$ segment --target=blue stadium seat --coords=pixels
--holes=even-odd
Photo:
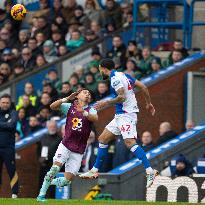
[[[197,162],[197,167],[196,165],[197,171],[197,173],[201,174],[205,174],[205,158],[199,158]]]

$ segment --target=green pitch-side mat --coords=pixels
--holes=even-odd
[[[92,201],[74,200],[49,200],[46,202],[38,202],[34,199],[8,199],[0,198],[0,205],[40,205],[38,204],[49,205],[159,205],[177,205],[175,204],[184,205],[190,205],[190,203],[180,202],[182,203],[176,202],[178,203],[157,202],[156,203],[148,202],[129,201]],[[191,203],[191,205],[196,205],[196,204],[200,205],[203,203]]]

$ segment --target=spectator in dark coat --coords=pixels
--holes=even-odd
[[[41,140],[39,144],[38,151],[38,159],[40,164],[39,177],[39,187],[40,187],[44,179],[45,174],[48,172],[53,163],[53,158],[57,149],[58,146],[62,139],[59,135],[57,131],[57,125],[55,121],[48,121],[46,124],[47,129],[48,127],[48,134],[45,134],[45,135]],[[54,198],[54,190],[55,189],[51,188],[50,197]]]
[[[177,157],[176,162],[176,169],[172,174],[172,176],[176,177],[183,176],[192,176],[193,172],[194,174],[195,172],[191,163],[186,159],[184,155],[181,154]]]
[[[40,123],[42,127],[46,127],[46,122],[50,119],[51,115],[51,113],[50,106],[41,106],[38,111],[37,117],[39,122]]]
[[[137,42],[134,40],[130,40],[128,43],[128,45],[126,53],[126,57],[129,58],[134,57],[137,63],[139,63],[139,61],[143,58],[142,55],[142,50],[138,48]]]
[[[34,58],[35,60],[38,55],[42,55],[43,53],[40,49],[39,47],[38,49],[37,40],[34,38],[30,38],[28,41],[28,46],[32,51],[32,55]]]
[[[62,86],[60,95],[60,99],[67,97],[72,93],[71,86],[69,83],[70,82],[66,82],[62,83]]]
[[[142,140],[141,138],[142,144],[141,145],[144,151],[146,152],[154,148],[154,145],[152,141],[152,136],[150,132],[149,131],[145,131],[142,135]]]
[[[104,98],[105,96],[106,98],[109,94],[109,88],[107,83],[103,81],[102,81],[98,83],[97,91],[95,96],[95,100],[98,101]]]
[[[17,138],[16,136],[16,141],[17,141],[24,138],[26,136],[28,128],[28,120],[26,118],[26,113],[24,108],[20,108],[22,109],[19,109],[18,114],[18,119],[17,123],[16,130],[18,133]]]
[[[28,135],[32,134],[42,128],[42,127],[39,122],[37,118],[38,117],[32,116],[30,116],[29,119],[29,126],[26,134]]]
[[[176,39],[174,42],[173,47],[174,50],[180,50],[182,54],[183,59],[189,56],[189,54],[187,49],[183,47],[183,43],[180,39]],[[171,53],[170,56],[171,58]]]
[[[119,36],[114,36],[112,40],[112,45],[113,45],[111,50],[109,52],[108,50],[107,57],[111,58],[118,57],[119,57],[122,65],[125,65],[126,57],[126,47],[123,43],[122,38]]]
[[[44,83],[43,88],[43,92],[44,92],[48,93],[51,97],[52,98],[52,102],[53,102],[58,99],[58,93],[56,89],[55,89],[49,81],[49,83],[45,82],[47,83]]]
[[[53,0],[53,4],[51,10],[50,11],[50,15],[49,16],[51,21],[55,20],[57,16],[62,15],[62,3],[61,2],[63,1],[59,0]]]
[[[2,51],[4,52],[2,53],[0,61],[1,63],[5,63],[10,64],[8,65],[12,68],[15,63],[16,60],[15,59],[12,53],[12,50],[10,48],[6,48]]]
[[[159,132],[160,136],[159,141],[158,139],[157,145],[159,145],[172,139],[177,136],[176,132],[173,131],[171,127],[171,124],[168,122],[164,122],[160,124]]]

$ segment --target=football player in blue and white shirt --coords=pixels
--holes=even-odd
[[[110,78],[110,90],[114,97],[113,99],[104,101],[100,101],[96,103],[96,108],[99,109],[107,106],[114,105],[116,110],[115,116],[113,120],[107,125],[103,132],[99,137],[99,146],[96,161],[93,168],[89,171],[85,173],[80,175],[81,178],[98,178],[98,171],[102,164],[104,159],[107,154],[108,148],[108,143],[119,135],[122,135],[126,145],[135,156],[142,161],[147,174],[147,187],[151,186],[155,178],[158,173],[156,170],[152,169],[144,151],[136,142],[137,134],[136,126],[137,122],[137,114],[139,111],[135,94],[133,90],[133,86],[141,88],[145,97],[146,103],[146,107],[151,113],[153,116],[155,113],[155,109],[151,102],[150,96],[147,88],[144,84],[128,75],[121,72],[117,72],[114,68],[115,67],[114,62],[110,59],[103,59],[100,63],[99,68],[100,72],[104,79]]]

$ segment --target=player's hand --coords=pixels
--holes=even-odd
[[[108,103],[105,101],[97,101],[95,105],[94,104],[94,108],[98,110],[107,106],[108,106]]]
[[[83,106],[79,105],[81,104],[76,103],[75,105],[75,109],[79,112],[83,113],[84,111]]]
[[[146,108],[152,115],[153,117],[155,114],[155,110],[154,106],[150,103],[151,104],[147,104],[146,107]]]
[[[78,92],[75,92],[70,95],[71,96],[66,97],[68,101],[69,100],[74,100],[78,94]]]

